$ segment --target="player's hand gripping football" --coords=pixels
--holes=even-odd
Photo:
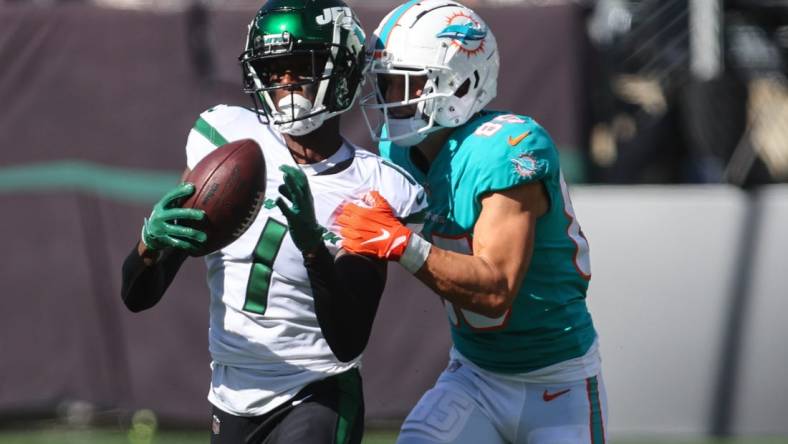
[[[181,201],[194,193],[194,186],[190,183],[182,183],[175,188],[171,190],[159,201],[155,205],[149,217],[144,220],[141,236],[143,242],[149,250],[158,251],[166,247],[171,247],[189,252],[199,250],[206,241],[207,237],[204,232],[188,227],[177,225],[176,220],[193,220],[198,221],[204,219],[204,212],[198,209],[180,208],[179,205]]]
[[[314,204],[307,177],[299,168],[286,165],[282,165],[279,169],[283,172],[284,184],[279,187],[279,192],[287,198],[293,204],[289,206],[281,197],[277,198],[276,203],[287,220],[291,238],[298,249],[304,253],[313,252],[322,242],[324,228],[318,224],[315,215]]]
[[[371,191],[367,198],[370,207],[364,207],[351,203],[346,204],[337,218],[336,222],[341,228],[341,235],[343,239],[343,248],[352,253],[376,257],[383,260],[399,261],[406,249],[413,232],[398,220],[387,200],[376,191]]]

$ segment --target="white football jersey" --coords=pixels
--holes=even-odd
[[[345,142],[336,154],[317,165],[297,165],[279,133],[259,121],[256,113],[241,107],[220,105],[202,114],[189,135],[186,148],[188,168],[192,169],[205,155],[224,143],[242,139],[253,139],[260,145],[265,159],[267,178],[264,204],[254,222],[240,238],[221,250],[206,256],[207,280],[211,295],[209,345],[212,361],[212,383],[208,398],[214,405],[232,414],[246,416],[261,415],[291,398],[306,384],[357,366],[360,358],[344,364],[334,356],[322,334],[315,313],[311,287],[301,253],[294,245],[287,229],[287,220],[275,204],[283,178],[279,166],[283,164],[301,167],[307,175],[314,201],[317,222],[329,228],[336,211],[346,201],[359,201],[368,191],[377,190],[388,200],[398,217],[404,219],[419,214],[426,206],[424,191],[406,173],[374,154]],[[349,158],[353,159],[351,165],[336,173],[319,175],[320,169]],[[327,248],[335,255],[341,245],[339,236],[329,231],[324,238]]]

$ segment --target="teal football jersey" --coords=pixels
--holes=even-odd
[[[455,346],[462,354],[482,368],[503,373],[525,373],[581,356],[589,349],[596,335],[585,301],[590,274],[589,247],[575,217],[559,165],[558,153],[548,133],[530,117],[506,113],[486,111],[453,131],[426,174],[413,164],[409,150],[386,142],[380,144],[380,154],[409,171],[427,189],[429,206],[422,234],[436,246],[458,252],[472,254],[474,226],[481,212],[481,199],[486,194],[537,181],[542,181],[550,202],[549,210],[537,220],[535,245],[530,265],[515,301],[505,315],[495,319],[456,307],[444,300]]]

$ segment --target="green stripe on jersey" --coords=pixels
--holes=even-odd
[[[228,143],[228,141],[211,125],[201,117],[195,122],[194,129],[203,136],[216,146],[220,146]]]

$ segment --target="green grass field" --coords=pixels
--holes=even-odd
[[[148,433],[135,434],[127,432],[104,430],[85,430],[54,429],[43,431],[0,431],[0,444],[204,444],[208,443],[208,432],[195,431],[183,432],[158,432],[152,436]],[[637,439],[617,439],[611,440],[610,444],[788,444],[788,437],[777,437],[775,438],[737,438],[721,440],[705,439],[690,440],[652,439],[645,438]],[[394,444],[397,432],[372,430],[367,433],[363,443],[368,444]]]

